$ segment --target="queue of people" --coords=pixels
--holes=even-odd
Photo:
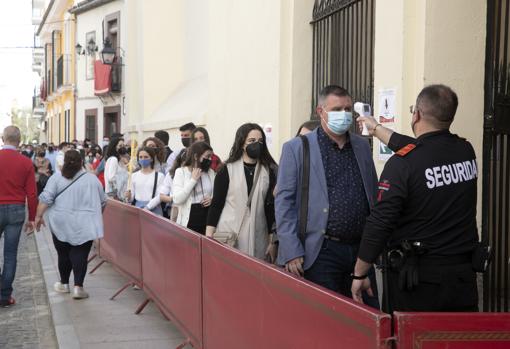
[[[359,117],[369,131],[396,152],[378,180],[368,140],[354,132],[353,101],[348,91],[340,86],[330,85],[321,90],[316,111],[319,120],[305,122],[297,131],[296,137],[284,144],[278,166],[270,153],[264,131],[258,124],[246,123],[238,128],[228,157],[224,164],[214,152],[207,129],[188,123],[180,127],[182,150],[173,151],[169,146],[169,134],[161,129],[133,149],[120,133],[104,140],[102,145],[94,145],[90,141],[43,145],[38,150],[25,147],[23,155],[34,158],[31,166],[12,152],[20,142],[15,129],[5,129],[4,140],[8,147],[0,152],[0,158],[17,156],[18,170],[28,172],[38,184],[7,182],[24,190],[14,191],[0,189],[0,209],[21,211],[21,197],[29,197],[29,228],[37,228],[46,223],[50,227],[59,258],[60,282],[54,286],[58,292],[71,292],[68,275],[72,269],[75,275],[73,297],[79,299],[87,296],[83,283],[91,241],[102,237],[101,211],[108,197],[151,211],[195,232],[220,241],[249,255],[282,266],[289,272],[336,292],[376,308],[380,308],[374,268],[380,255],[384,260],[401,256],[396,266],[383,265],[388,284],[383,303],[385,311],[400,310],[468,311],[477,309],[476,273],[471,269],[473,251],[479,248],[476,227],[476,160],[470,143],[448,132],[458,105],[456,93],[444,85],[427,86],[418,96],[413,112],[412,128],[416,138],[401,135],[386,128],[371,117]],[[7,262],[2,278],[2,304],[10,303],[13,263]],[[10,232],[10,250],[17,248],[16,233]],[[34,206],[35,187],[40,193],[37,215]],[[9,231],[22,230],[17,222],[9,222]],[[452,171],[468,161],[471,169]],[[466,292],[461,298],[455,293],[462,288]],[[80,212],[81,208],[90,206],[91,210]],[[1,200],[11,194],[12,201]]]

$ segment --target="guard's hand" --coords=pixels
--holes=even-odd
[[[363,126],[363,122],[368,130],[369,134],[369,135],[373,136],[374,134],[374,130],[375,128],[378,124],[377,120],[373,117],[372,116],[366,117],[360,116],[355,120],[357,121],[360,132],[362,132]]]
[[[197,179],[200,179],[202,172],[203,171],[199,168],[194,168],[192,171],[192,175],[191,175],[194,180],[197,181],[199,180]]]
[[[298,276],[302,276],[304,275],[304,271],[303,266],[304,261],[303,257],[298,257],[286,263],[285,267],[287,271]]]
[[[363,299],[362,294],[363,291],[367,291],[368,295],[373,297],[373,292],[371,288],[370,280],[367,276],[365,279],[361,280],[353,280],[351,288],[352,297],[356,302],[363,303]]]
[[[27,235],[29,235],[33,233],[35,229],[35,225],[34,221],[29,221],[25,224],[24,229],[25,230]]]

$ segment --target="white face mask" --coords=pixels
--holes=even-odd
[[[352,124],[352,112],[346,111],[331,111],[327,112],[328,116],[328,127],[334,134],[339,135],[345,134],[350,128]]]

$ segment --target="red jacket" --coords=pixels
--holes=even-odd
[[[4,149],[0,151],[0,205],[13,204],[25,204],[26,200],[28,201],[29,221],[34,221],[38,202],[34,167],[30,159],[20,154],[16,150]]]

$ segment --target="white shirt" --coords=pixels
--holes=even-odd
[[[131,198],[133,198],[137,201],[147,202],[151,201],[153,195],[154,187],[155,174],[158,173],[158,176],[156,186],[156,193],[155,197],[158,196],[158,191],[164,180],[163,175],[155,171],[149,174],[145,174],[139,171],[132,174],[132,178],[130,190],[131,190]]]
[[[172,192],[172,188],[173,180],[170,174],[168,172],[164,178],[162,185],[158,188],[158,191],[155,197],[146,205],[150,210],[158,206],[161,202],[160,198],[160,194],[171,196]]]
[[[113,192],[115,187],[115,177],[117,173],[119,165],[118,160],[115,156],[110,156],[112,157],[108,158],[105,164],[104,176],[105,182],[105,192],[108,194]]]
[[[61,173],[61,170],[64,164],[64,159],[65,155],[64,152],[63,152],[59,150],[57,155],[56,158],[56,165],[55,172],[60,173]]]

